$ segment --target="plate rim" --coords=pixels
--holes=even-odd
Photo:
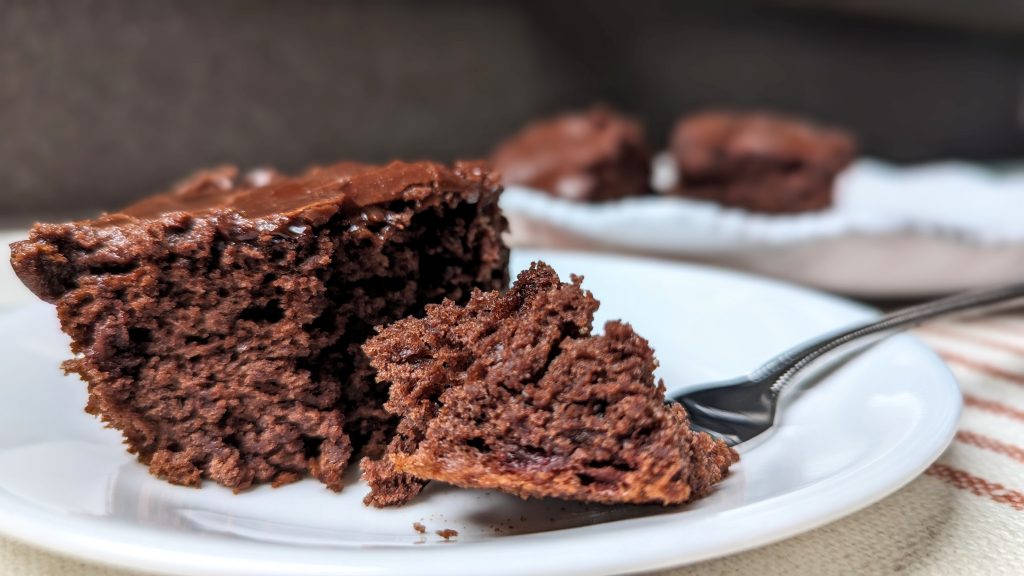
[[[509,244],[515,247],[585,250],[705,263],[742,270],[757,276],[770,276],[851,297],[882,299],[937,297],[965,290],[1018,281],[1021,275],[1012,273],[1024,259],[1024,238],[987,238],[956,233],[957,227],[946,229],[942,223],[890,226],[886,217],[865,227],[862,214],[831,211],[794,214],[759,214],[694,198],[649,196],[620,199],[617,210],[609,209],[614,202],[594,205],[570,201],[519,185],[508,187],[502,197],[504,212],[510,223]],[[646,234],[628,233],[606,234],[604,229],[627,230],[642,228],[645,224],[661,229],[691,229],[686,237],[665,241]],[[914,266],[893,269],[893,262],[906,263],[925,253],[942,255],[936,262],[950,261],[971,268],[972,274],[949,275],[946,270],[958,268],[918,262]],[[843,261],[842,272],[831,266],[807,266],[806,262]],[[661,208],[679,212],[667,216]]]
[[[599,532],[607,523],[568,529],[555,539],[548,532],[509,536],[496,541],[464,543],[457,547],[436,546],[410,549],[387,549],[387,554],[373,553],[373,548],[327,549],[317,561],[306,563],[272,561],[259,557],[258,549],[286,550],[295,546],[233,541],[230,550],[253,549],[254,555],[246,559],[217,553],[211,537],[183,532],[173,537],[189,541],[189,552],[159,547],[160,529],[108,521],[102,537],[88,533],[89,521],[26,505],[0,488],[0,535],[65,556],[105,566],[165,574],[205,573],[223,575],[245,574],[254,576],[285,573],[297,575],[400,573],[413,553],[429,559],[418,567],[420,574],[451,574],[454,570],[448,563],[466,564],[474,558],[485,561],[492,574],[522,574],[525,566],[500,560],[522,560],[522,553],[504,544],[505,538],[533,546],[531,557],[544,556],[546,561],[536,565],[530,574],[605,574],[648,571],[678,567],[755,549],[804,533],[860,511],[894,493],[918,477],[953,441],[962,408],[962,400],[955,376],[937,354],[916,337],[906,334],[893,337],[906,343],[944,375],[944,398],[950,402],[943,415],[933,415],[939,433],[931,436],[911,464],[887,469],[891,478],[874,486],[859,482],[853,491],[844,483],[845,505],[832,505],[826,513],[801,513],[775,516],[771,533],[759,524],[761,535],[751,535],[738,545],[735,534],[709,542],[700,551],[679,556],[663,544],[652,551],[650,542],[640,544],[648,556],[638,562],[635,537],[629,543],[634,552],[627,561],[605,557],[587,560],[586,549],[596,547],[622,548],[620,534]],[[740,281],[769,285],[866,314],[878,313],[873,308],[831,294],[776,279],[710,265],[580,251],[519,248],[517,254],[544,255],[681,268]],[[766,512],[760,509],[788,505],[796,496],[806,499],[828,491],[847,471],[805,487],[744,506],[745,515]],[[662,516],[631,519],[656,526],[636,527],[631,529],[657,529]],[[0,312],[0,321],[28,307],[21,306]]]

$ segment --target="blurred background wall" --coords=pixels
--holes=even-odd
[[[679,2],[648,0],[485,2],[468,0],[414,1],[242,0],[143,2],[130,0],[0,0],[0,218],[9,221],[88,214],[160,189],[196,168],[217,163],[272,164],[288,169],[344,158],[379,161],[395,158],[485,156],[496,141],[532,117],[597,101],[608,102],[640,116],[648,125],[652,144],[660,147],[677,115],[705,106],[765,107],[802,114],[852,127],[868,154],[905,162],[951,157],[985,159],[1021,157],[1024,146],[1024,4],[1015,0],[800,0],[744,2]]]

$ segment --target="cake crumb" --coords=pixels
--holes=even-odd
[[[447,541],[454,537],[458,537],[458,531],[451,529],[446,529],[442,530],[437,530],[436,533],[439,536],[443,538]]]
[[[417,532],[421,534],[425,534],[426,532],[426,528],[422,523],[418,522],[414,522],[412,525],[413,529]]]

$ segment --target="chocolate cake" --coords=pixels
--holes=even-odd
[[[519,185],[543,191],[556,196],[579,201],[601,201],[649,193],[651,158],[642,127],[634,120],[619,115],[604,107],[598,106],[583,112],[569,113],[532,123],[500,145],[491,159],[507,185]]]
[[[833,186],[836,175],[852,161],[856,148],[853,138],[847,132],[781,116],[753,113],[706,112],[682,119],[677,125],[672,136],[671,151],[679,170],[679,183],[669,193],[711,201],[724,205],[764,213],[796,213],[825,209],[833,203]]]
[[[267,169],[242,177],[231,166],[199,173],[170,191],[90,221],[35,225],[28,240],[12,244],[12,263],[21,280],[43,300],[53,303],[76,356],[63,366],[88,382],[89,399],[86,410],[122,432],[129,449],[156,475],[174,483],[195,486],[205,477],[238,491],[257,483],[283,484],[309,473],[335,491],[342,488],[342,474],[354,451],[363,446],[378,454],[390,437],[394,422],[381,408],[387,391],[378,385],[360,346],[375,326],[422,312],[426,304],[447,298],[465,302],[473,289],[495,290],[507,285],[507,251],[500,238],[505,224],[496,204],[501,186],[482,164],[392,163],[381,167],[346,162],[287,178]]]
[[[387,411],[400,417],[396,435],[383,458],[364,466],[372,489],[365,502],[379,506],[401,504],[411,499],[428,479],[470,488],[497,489],[525,497],[554,497],[602,503],[682,503],[708,494],[737,458],[734,451],[703,433],[694,433],[680,404],[665,404],[664,385],[652,376],[657,363],[648,343],[623,322],[607,322],[603,335],[591,335],[592,320],[599,303],[581,287],[581,277],[563,285],[549,265],[538,263],[521,273],[509,292],[475,292],[465,307],[451,301],[428,306],[424,318],[405,318],[383,329],[363,346],[380,379],[391,383]]]

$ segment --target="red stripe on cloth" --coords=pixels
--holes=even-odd
[[[977,496],[986,497],[998,503],[1005,504],[1019,511],[1024,511],[1024,492],[1009,489],[1000,484],[983,479],[968,472],[945,464],[937,463],[927,469],[925,474],[938,478],[959,489],[966,490]]]
[[[1021,463],[1024,463],[1024,448],[1008,443],[999,440],[985,435],[970,431],[961,430],[956,433],[955,440],[1011,458]]]
[[[965,406],[971,407],[1024,422],[1024,410],[1019,410],[1008,405],[997,401],[984,399],[968,394],[964,394],[964,402]]]
[[[1012,383],[1020,385],[1024,385],[1024,374],[1008,371],[983,361],[968,358],[948,351],[935,346],[931,346],[942,358],[948,362],[963,366],[999,379]]]
[[[917,331],[924,335],[934,334],[938,336],[962,341],[1024,356],[1024,344],[1017,344],[972,333],[968,333],[935,326],[929,326],[924,328],[919,328]]]
[[[1020,323],[1015,321],[999,318],[991,318],[989,319],[979,319],[979,324],[983,324],[987,328],[992,328],[1010,334],[1020,336],[1024,336],[1024,323]]]

